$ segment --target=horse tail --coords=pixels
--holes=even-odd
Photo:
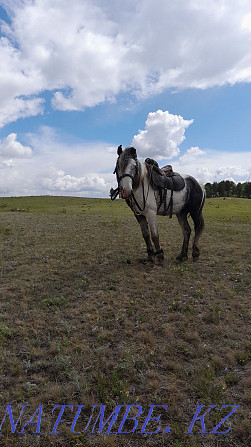
[[[203,184],[199,183],[200,187],[201,187],[202,193],[201,203],[199,209],[199,213],[201,213],[204,205],[205,203],[206,196],[206,192],[205,188]]]
[[[190,213],[193,220],[195,234],[193,244],[193,259],[196,260],[198,259],[199,255],[198,241],[203,231],[205,226],[203,214],[202,215],[203,207],[205,202],[206,194],[204,186],[198,183],[193,177],[190,176],[186,179],[189,192],[188,199],[186,207],[187,212]]]

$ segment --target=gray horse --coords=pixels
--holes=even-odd
[[[146,162],[142,164],[137,158],[136,148],[132,147],[128,147],[124,151],[120,145],[117,152],[118,158],[114,172],[117,177],[118,187],[114,192],[112,200],[118,195],[125,200],[134,213],[137,220],[140,225],[143,237],[147,247],[148,261],[153,261],[155,254],[160,262],[164,259],[164,253],[160,246],[157,224],[157,214],[162,215],[166,214],[170,217],[175,213],[183,233],[183,244],[181,252],[176,259],[180,261],[188,260],[188,248],[191,231],[187,218],[188,214],[193,218],[195,234],[192,249],[192,256],[194,261],[198,260],[200,253],[198,246],[198,241],[204,228],[204,219],[202,213],[205,200],[205,192],[204,187],[197,182],[192,176],[187,175],[180,177],[183,183],[181,187],[175,188],[173,181],[162,185],[165,174],[160,172],[158,184],[154,183],[153,170],[155,172],[153,159],[152,165]],[[152,241],[155,247],[154,252]]]

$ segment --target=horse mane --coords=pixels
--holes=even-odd
[[[148,163],[147,163],[145,160],[144,165],[146,168],[146,174],[147,178],[151,181],[152,166]]]

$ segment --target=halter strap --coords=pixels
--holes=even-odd
[[[135,204],[140,212],[144,211],[146,206],[146,200],[144,190],[144,182],[142,182],[142,186],[143,198],[143,208],[140,207],[134,195],[133,191],[132,189],[131,195],[133,199]]]
[[[118,196],[120,191],[120,187],[119,186],[114,190],[113,191],[113,192],[111,196],[111,200],[115,200],[117,196]],[[120,182],[123,178],[128,177],[132,179],[133,182],[134,180],[134,179],[132,175],[130,174],[125,174],[121,176],[118,179],[118,186]],[[116,170],[116,168],[114,172],[115,174]]]
[[[126,177],[132,178],[131,179],[134,184],[135,179],[131,174],[127,173],[125,174],[124,174],[117,179],[118,184],[118,188],[116,188],[113,192],[112,197],[111,195],[111,200],[115,200],[118,195],[120,191],[120,187],[119,184],[122,179]],[[144,188],[144,182],[142,182],[143,203],[143,208],[141,208],[137,201],[133,192],[133,190],[132,189],[131,196],[131,197],[139,211],[142,212],[145,210],[146,204],[146,200]],[[114,173],[117,173],[117,164],[114,171]],[[148,197],[150,183],[149,183],[148,187],[148,191],[147,195]],[[138,172],[138,161],[136,168]],[[136,209],[135,212],[136,214]]]
[[[132,181],[134,181],[134,177],[130,174],[125,174],[121,176],[118,178],[118,185],[119,183],[123,178],[127,177],[131,178]]]

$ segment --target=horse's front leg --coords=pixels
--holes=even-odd
[[[141,215],[135,215],[135,216],[137,220],[140,225],[142,233],[144,239],[146,244],[148,257],[147,256],[147,261],[150,262],[154,262],[154,252],[153,247],[151,241],[148,224],[145,216]]]
[[[156,250],[157,261],[162,262],[164,259],[164,253],[160,246],[159,239],[159,237],[157,225],[157,216],[155,212],[148,212],[147,216],[147,220],[150,228],[151,236],[153,242]]]

